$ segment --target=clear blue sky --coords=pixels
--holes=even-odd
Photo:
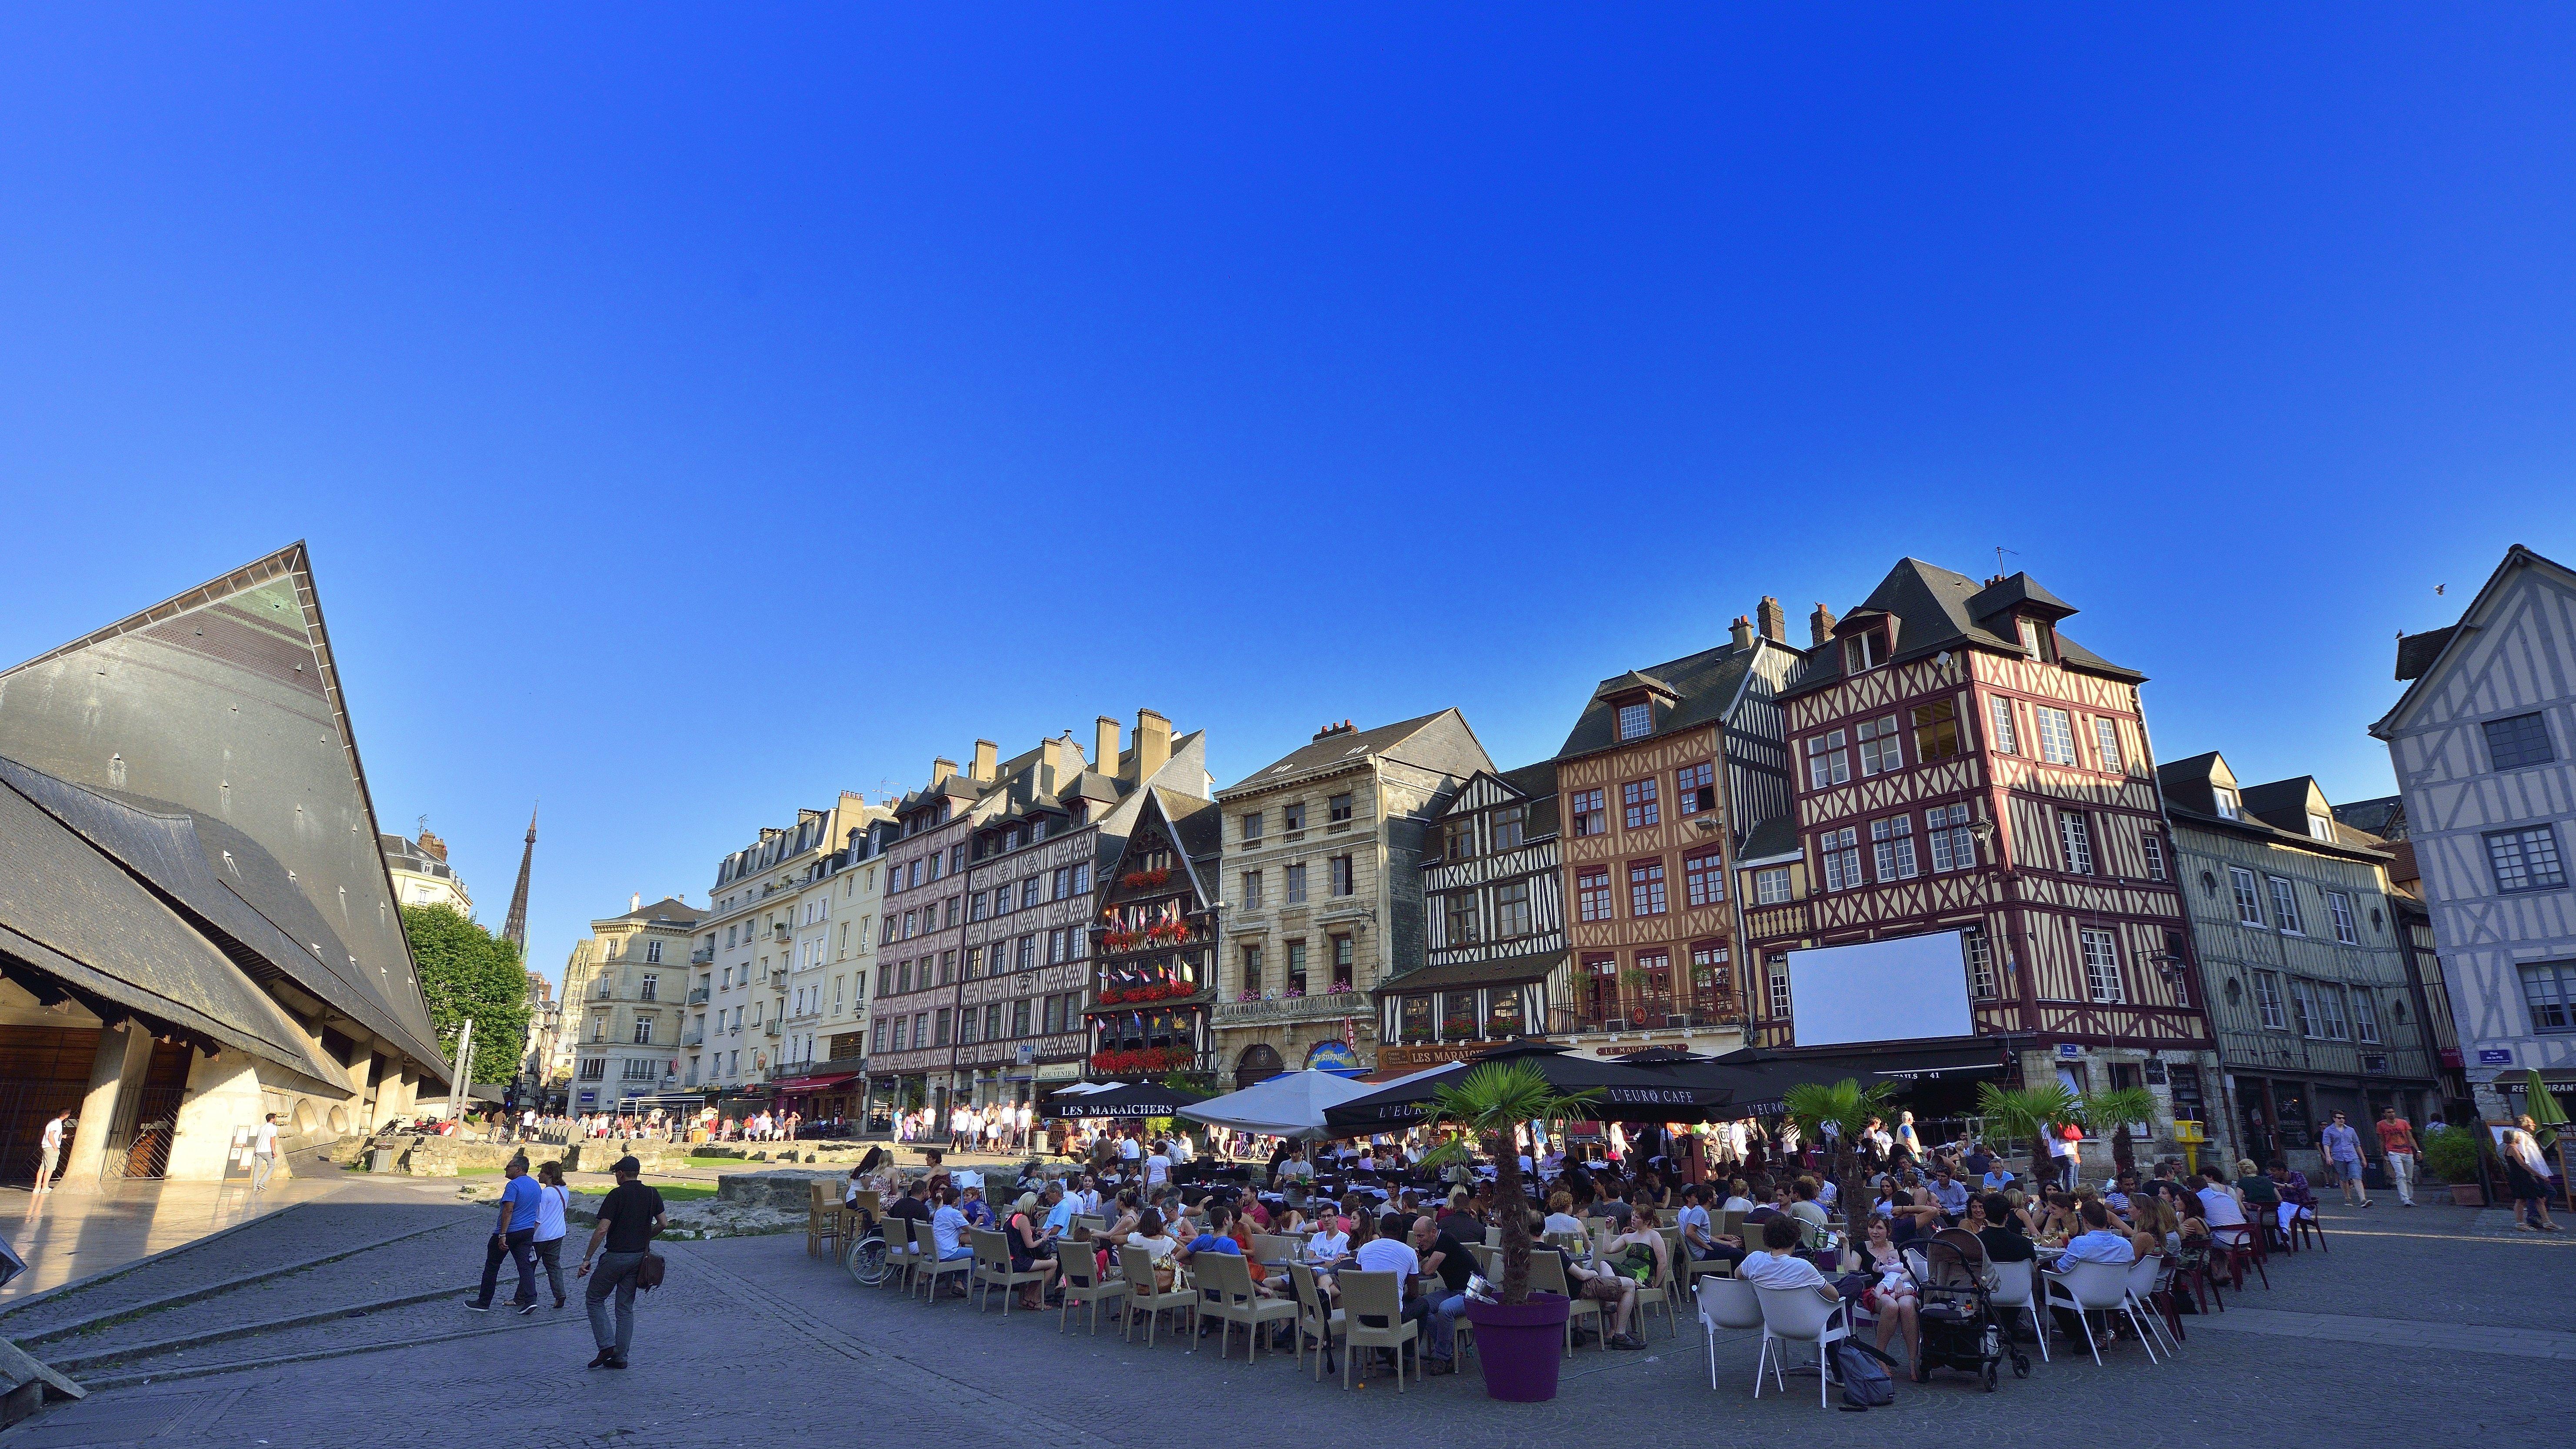
[[[838,790],[906,787],[983,735],[1010,750],[1144,703],[1211,735],[1226,783],[1341,718],[1373,723],[1459,704],[1501,764],[1551,754],[1596,679],[1708,645],[1762,594],[1846,610],[1903,554],[1983,572],[1996,546],[2082,610],[2068,632],[2150,675],[2149,717],[2164,758],[2221,747],[2249,780],[2313,771],[2341,799],[2390,788],[2368,725],[2389,703],[2392,635],[2449,621],[2511,541],[2575,556],[2576,18],[2536,8],[1873,12],[1706,18],[1704,7],[1568,19],[1560,7],[1369,17],[1333,7],[974,12],[621,7],[146,9],[16,6],[0,18],[0,488],[15,545],[0,656],[23,658],[298,537],[310,539],[383,824],[428,814],[497,923],[531,799],[544,798],[531,954],[553,971],[589,918],[668,890],[702,902],[718,855]]]

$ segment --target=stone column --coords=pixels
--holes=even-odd
[[[396,1117],[407,1118],[413,1114],[420,1079],[415,1068],[406,1062],[393,1075],[381,1092],[377,1126],[381,1126],[383,1119]]]
[[[132,1020],[101,1032],[89,1085],[78,1115],[78,1126],[69,1148],[61,1186],[76,1191],[99,1191],[108,1177],[108,1142],[120,1112],[142,1090],[151,1055],[153,1036]]]

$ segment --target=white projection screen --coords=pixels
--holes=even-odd
[[[1802,1047],[1973,1035],[1961,932],[1954,931],[1788,952],[1795,1044]]]

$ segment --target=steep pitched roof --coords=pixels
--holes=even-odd
[[[232,853],[238,877],[211,853],[204,859],[228,887],[306,949],[273,963],[296,987],[386,1037],[435,1074],[446,1070],[401,925],[348,709],[304,546],[300,542],[0,674],[0,754],[35,771],[155,814],[190,817],[201,850]],[[274,878],[252,864],[273,863]]]
[[[1771,817],[1759,822],[1749,831],[1736,853],[1737,863],[1752,863],[1796,856],[1802,853],[1803,847],[1796,817],[1789,815]]]
[[[1967,576],[1911,557],[1900,560],[1853,614],[1884,613],[1898,620],[1890,661],[1896,664],[1951,649],[1976,648],[2017,655],[2022,652],[2018,638],[2010,632],[2009,615],[2018,606],[2055,620],[2076,611],[2021,573],[1985,586]],[[1828,644],[1807,651],[1805,667],[1780,694],[1790,698],[1842,680],[1842,649]],[[2059,632],[2055,636],[2061,666],[2141,683],[2144,674],[2107,662]]]
[[[1455,717],[1458,728],[1472,738],[1461,713],[1453,707],[1408,720],[1364,730],[1340,730],[1325,734],[1218,792],[1220,798],[1237,792],[1283,784],[1306,775],[1342,767],[1371,755],[1404,759],[1406,747],[1431,737],[1435,725]],[[1474,753],[1483,755],[1480,745]]]
[[[2576,572],[2518,543],[2512,546],[2454,625],[2413,636],[2400,636],[2397,677],[2411,682],[2387,713],[2368,728],[2375,737],[2386,739],[2395,726],[2395,721],[2418,699],[2437,670],[2460,652],[2477,633],[2510,576],[2523,569],[2540,569],[2556,576],[2564,586],[2576,588]]]
[[[1618,739],[1616,698],[1645,687],[1670,697],[1670,707],[1655,709],[1648,738],[1693,729],[1721,720],[1740,698],[1753,665],[1763,648],[1787,650],[1784,644],[1758,636],[1752,644],[1739,647],[1731,643],[1604,680],[1588,700],[1556,756],[1559,761],[1634,742]]]
[[[666,897],[659,901],[647,904],[616,917],[603,919],[614,921],[665,921],[671,924],[684,926],[693,925],[706,914],[676,897]]]

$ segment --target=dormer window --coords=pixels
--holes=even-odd
[[[2311,813],[2307,818],[2308,832],[2312,838],[2322,842],[2335,843],[2335,836],[2333,822],[2330,817]]]
[[[2233,820],[2241,818],[2239,798],[2235,790],[2225,787],[2213,786],[2213,795],[2216,812],[2222,818]]]
[[[1876,629],[1844,640],[1844,661],[1846,674],[1857,674],[1884,664],[1887,658],[1885,636]]]
[[[1650,703],[1643,700],[1620,705],[1617,711],[1618,737],[1622,742],[1645,737],[1652,732],[1652,711]]]
[[[2042,660],[2045,656],[2044,648],[2046,629],[2042,622],[2023,616],[2016,621],[2019,641],[2026,656],[2035,661]]]

